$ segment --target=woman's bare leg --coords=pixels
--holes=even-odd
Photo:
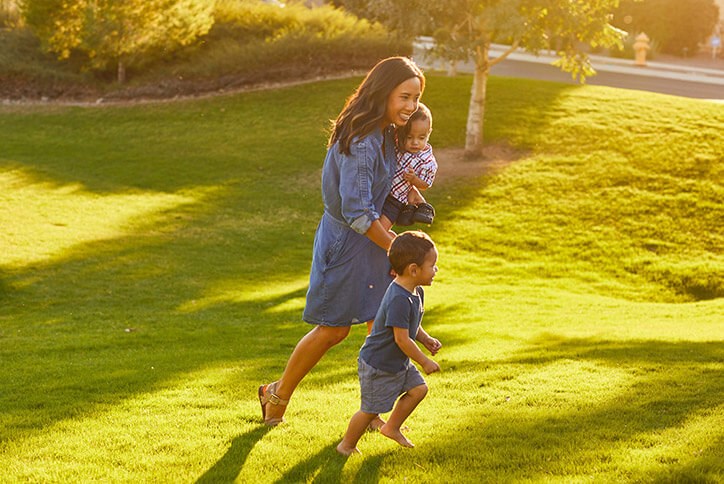
[[[329,349],[345,339],[351,330],[349,326],[338,327],[316,326],[299,341],[289,359],[281,378],[276,382],[275,393],[280,399],[289,400],[298,385],[306,375],[319,361]],[[266,404],[266,419],[270,420],[282,417],[286,408],[284,405],[275,405],[270,402]]]

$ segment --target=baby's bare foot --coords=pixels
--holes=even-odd
[[[410,448],[414,447],[414,444],[403,435],[400,429],[390,429],[388,423],[379,428],[380,433],[389,438],[395,441],[402,446]]]
[[[350,456],[353,454],[361,454],[361,452],[357,447],[353,447],[351,448],[344,445],[344,441],[339,443],[336,448],[337,452],[345,456]]]

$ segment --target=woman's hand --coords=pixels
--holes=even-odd
[[[365,234],[369,239],[385,251],[388,251],[390,246],[396,235],[393,231],[385,229],[381,222],[378,220],[374,220]]]

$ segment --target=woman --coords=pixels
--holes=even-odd
[[[401,57],[383,59],[370,71],[334,121],[322,172],[322,189],[324,212],[315,235],[311,275],[303,319],[316,326],[298,342],[279,380],[259,387],[258,394],[266,425],[276,425],[282,422],[286,406],[299,383],[330,348],[343,340],[349,333],[351,325],[372,321],[391,279],[387,251],[396,234],[383,228],[379,220],[383,204],[390,190],[396,162],[394,128],[405,125],[416,109],[424,88],[425,78],[421,71],[411,60]]]

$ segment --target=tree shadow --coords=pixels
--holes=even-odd
[[[365,457],[363,462],[355,477],[353,482],[356,484],[363,484],[371,482],[379,482],[379,475],[381,466],[386,456],[385,454],[379,454],[369,457]]]
[[[261,425],[245,434],[237,436],[232,440],[231,445],[225,455],[215,464],[196,480],[196,484],[210,484],[228,482],[234,482],[241,471],[250,453],[256,444],[273,428],[265,425]]]
[[[275,481],[279,484],[291,482],[341,482],[341,475],[347,459],[336,451],[337,442],[335,441],[321,449],[318,453],[298,463],[287,471],[283,476]]]
[[[324,124],[333,114],[330,108],[348,95],[356,81],[350,79],[326,83],[322,88],[296,86],[279,90],[172,103],[131,104],[124,106],[73,107],[53,106],[10,111],[7,117],[0,110],[0,145],[3,151],[0,167],[22,168],[32,180],[57,186],[74,185],[96,194],[118,193],[134,190],[146,190],[170,193],[200,186],[216,186],[233,181],[239,187],[265,185],[270,196],[284,195],[277,185],[280,176],[290,176],[297,182],[304,180],[304,170],[318,168],[324,156]],[[278,146],[259,133],[273,133],[284,138],[284,145],[295,155],[279,157]],[[271,108],[277,114],[275,121],[267,113]]]
[[[451,401],[451,407],[459,409],[451,428],[436,436],[435,440],[417,449],[433,462],[457,462],[461,472],[460,479],[475,477],[484,481],[506,476],[506,480],[555,479],[596,468],[596,474],[636,480],[677,475],[683,480],[697,479],[708,480],[722,469],[716,458],[724,449],[724,436],[720,428],[694,458],[669,450],[670,443],[656,450],[664,433],[681,431],[692,418],[705,418],[721,406],[721,396],[724,392],[724,371],[720,366],[724,358],[724,348],[720,341],[704,342],[614,341],[568,338],[548,335],[513,357],[485,363],[494,369],[483,371],[475,378],[479,383],[471,396],[483,400],[497,382],[517,381],[549,364],[583,361],[604,365],[633,374],[631,384],[598,404],[581,402],[580,407],[566,405],[567,410],[555,411],[556,404],[540,397],[510,408],[511,403],[488,403],[485,410]],[[627,470],[621,467],[621,453],[626,449],[635,452],[653,452],[650,468],[633,467]],[[513,400],[525,401],[525,393],[536,394],[536,389],[521,387],[518,394],[511,390]],[[458,367],[474,374],[482,362],[462,362]],[[537,406],[549,410],[536,413]],[[472,460],[466,452],[480,457]],[[609,471],[622,474],[605,474]]]
[[[721,341],[716,340],[701,342],[680,341],[676,342],[648,340],[628,340],[620,341],[595,338],[568,338],[550,333],[544,333],[532,340],[530,346],[520,354],[504,361],[509,364],[540,365],[567,358],[591,360],[613,366],[624,364],[634,366],[649,364],[664,364],[718,362],[724,361],[724,346]]]
[[[254,240],[249,240],[247,227],[232,224],[218,213],[234,212],[239,217],[252,217],[257,207],[244,205],[244,196],[223,190],[197,207],[183,207],[163,213],[124,236],[79,244],[56,257],[21,268],[0,268],[0,345],[5,375],[0,381],[0,416],[3,421],[0,441],[37,431],[56,421],[92,412],[97,404],[110,404],[165,385],[177,375],[215,364],[244,368],[244,376],[256,382],[282,370],[285,356],[308,327],[301,320],[301,307],[290,302],[304,300],[311,248],[311,236],[290,236],[291,226],[304,218],[254,227]],[[310,234],[317,216],[307,216]],[[301,212],[309,207],[296,203]]]

